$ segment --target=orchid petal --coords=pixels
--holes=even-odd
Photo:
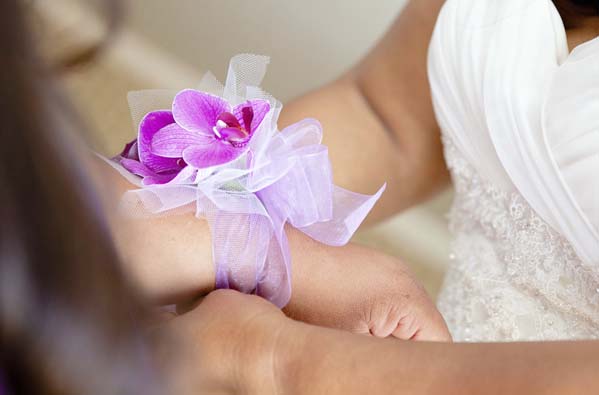
[[[138,149],[137,138],[126,144],[123,150],[119,155],[120,157],[129,159],[138,160],[139,160]]]
[[[131,159],[123,158],[120,161],[121,166],[131,173],[138,176],[142,177],[142,185],[165,184],[172,180],[177,178],[180,173],[178,170],[172,170],[167,173],[159,174],[150,169],[142,163]]]
[[[118,161],[125,169],[131,173],[141,177],[145,177],[150,176],[156,173],[143,164],[138,161],[131,159],[126,158],[122,158]]]
[[[238,148],[233,146],[227,142],[214,139],[211,143],[204,145],[197,145],[186,148],[183,152],[183,158],[185,162],[197,168],[203,168],[225,164],[232,161],[241,155],[246,150],[243,148]]]
[[[183,168],[184,164],[181,158],[170,158],[153,155],[147,159],[145,163],[146,166],[155,172],[159,174],[166,173],[173,171],[179,171]]]
[[[173,102],[173,114],[175,120],[182,128],[210,136],[213,134],[212,129],[216,124],[218,118],[221,113],[230,111],[230,107],[227,101],[217,96],[190,89],[179,92]]]
[[[233,110],[233,115],[240,121],[247,131],[251,134],[259,127],[263,120],[270,110],[270,104],[268,101],[260,99],[256,99],[252,100],[249,100],[237,106]],[[251,125],[245,125],[244,121],[247,119],[247,115],[244,120],[244,113],[243,108],[250,107],[253,112],[253,116],[251,121]]]
[[[177,175],[177,173],[172,173],[170,174],[163,174],[161,175],[157,174],[149,176],[143,178],[142,183],[145,186],[160,184],[166,184],[172,181]]]
[[[167,158],[156,155],[151,152],[151,145],[154,135],[160,130],[166,126],[174,124],[174,119],[171,111],[165,110],[149,112],[142,120],[139,127],[138,145],[139,156],[139,160],[150,169],[156,173],[165,172],[172,170],[180,169],[177,158]]]
[[[191,166],[187,166],[181,170],[173,179],[169,181],[169,184],[193,184],[195,180],[198,171],[199,170]]]
[[[214,137],[209,137],[184,129],[176,124],[170,124],[161,129],[153,136],[151,144],[151,151],[153,154],[168,158],[181,158],[184,150],[189,146],[200,145],[205,145],[214,139]]]

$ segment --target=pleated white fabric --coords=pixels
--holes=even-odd
[[[564,23],[551,0],[448,0],[441,11],[429,50],[429,74],[435,111],[444,136],[449,165],[458,189],[451,220],[455,238],[453,259],[459,261],[449,273],[440,301],[459,340],[510,340],[587,337],[599,334],[599,176],[599,38],[579,46],[569,53]],[[530,319],[527,326],[510,319],[509,302],[502,311],[489,305],[500,301],[513,291],[512,301],[523,299],[514,309]],[[480,284],[489,280],[509,284],[494,300],[483,302],[477,292],[486,292]],[[475,309],[487,320],[508,320],[511,324],[484,325],[472,316]],[[455,287],[478,289],[470,294],[457,294],[450,290]],[[559,317],[548,318],[542,311],[565,310]],[[460,302],[460,298],[478,298],[477,305]],[[568,324],[580,326],[585,321],[589,326],[578,332]],[[560,331],[548,321],[563,323]],[[576,311],[576,318],[568,317],[566,310]],[[530,302],[528,310],[518,310]]]
[[[577,48],[569,55],[564,26],[551,0],[450,0],[446,4],[431,47],[430,76],[438,118],[444,131],[449,134],[472,165],[489,180],[505,188],[515,188],[544,220],[568,239],[584,262],[599,267],[599,39],[588,42]]]

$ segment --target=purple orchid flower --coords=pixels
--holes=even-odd
[[[182,158],[184,162],[198,169],[225,164],[234,160],[244,153],[247,149],[248,144],[270,109],[270,105],[268,101],[258,99],[254,100],[249,100],[232,108],[226,100],[216,96],[194,90],[184,90],[177,94],[173,103],[172,113],[175,122],[164,126],[151,136],[150,151],[152,155],[162,158],[168,158],[177,161]]]
[[[168,158],[153,154],[150,150],[151,141],[154,135],[163,128],[174,123],[174,118],[171,111],[164,110],[162,111],[155,111],[146,115],[141,122],[139,128],[138,138],[127,144],[117,160],[119,161],[122,166],[130,172],[143,178],[143,185],[164,184],[173,180],[187,165],[182,158]]]

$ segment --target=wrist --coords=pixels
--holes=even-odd
[[[279,309],[274,313],[257,315],[251,320],[245,323],[237,339],[237,344],[233,346],[237,351],[234,359],[236,360],[235,367],[232,372],[237,388],[243,388],[246,393],[269,393],[284,394],[289,393],[290,383],[289,379],[286,375],[297,355],[296,346],[301,340],[304,331],[298,328],[299,323],[286,317]]]
[[[313,358],[315,349],[308,349],[310,345],[308,341],[310,334],[315,327],[291,319],[287,319],[287,323],[283,331],[278,332],[273,347],[273,353],[270,361],[276,393],[285,394],[294,394],[298,388],[306,388],[302,386],[304,379],[309,373],[306,369],[312,365]]]
[[[293,320],[282,316],[274,320],[262,319],[246,326],[245,333],[240,349],[243,350],[238,360],[237,369],[234,374],[237,378],[237,388],[242,388],[249,393],[264,393],[291,394],[295,393],[295,388],[299,388],[305,374],[306,356],[304,349],[308,345],[307,341],[311,326]],[[257,337],[256,333],[261,333]]]

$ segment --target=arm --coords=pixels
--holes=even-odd
[[[391,335],[407,339],[449,340],[449,336],[446,325],[425,291],[415,280],[405,265],[397,259],[367,248],[351,244],[341,247],[330,247],[317,242],[291,227],[287,231],[293,261],[292,298],[285,310],[288,315],[306,322],[385,337]],[[93,164],[102,183],[113,188],[104,188],[107,212],[112,214],[111,222],[126,271],[129,276],[150,299],[166,304],[186,304],[214,289],[215,272],[211,254],[211,237],[207,222],[191,213],[164,217],[133,219],[117,215],[117,204],[122,194],[133,186],[103,161],[96,159]]]
[[[379,393],[418,394],[542,394],[565,394],[596,393],[599,389],[599,377],[596,372],[599,365],[599,342],[523,343],[499,344],[459,344],[403,342],[391,339],[374,339],[306,325],[295,322],[290,324],[294,328],[285,334],[276,353],[281,357],[280,376],[280,387],[286,389],[285,393],[302,393],[298,390],[309,385],[311,393],[344,394]]]
[[[343,187],[363,193],[371,193],[387,181],[387,190],[369,218],[370,221],[381,219],[421,202],[443,188],[449,180],[443,157],[439,131],[432,107],[426,68],[428,46],[437,17],[444,0],[412,0],[406,7],[381,42],[355,67],[339,79],[326,86],[286,104],[283,110],[280,125],[285,125],[306,117],[318,118],[324,126],[324,144],[328,145],[336,183]]]
[[[414,0],[409,3],[381,43],[356,67],[339,80],[321,89],[294,101],[285,107],[281,120],[281,125],[307,117],[317,117],[325,127],[325,144],[328,145],[337,183],[358,192],[373,192],[387,181],[389,186],[370,218],[381,218],[417,203],[441,188],[448,179],[442,155],[439,134],[432,109],[426,72],[426,52],[435,21],[443,0]],[[114,217],[116,240],[131,275],[151,297],[167,303],[190,299],[194,295],[204,294],[213,288],[214,272],[211,256],[210,236],[207,224],[191,215],[181,215],[166,219],[156,218],[132,221]],[[100,185],[114,186],[112,193],[107,199],[109,213],[115,213],[115,203],[131,185],[105,164],[93,164],[100,176]],[[314,261],[305,247],[314,245],[307,237],[291,230],[292,251],[303,252],[294,254],[294,274],[297,278],[297,268],[309,272],[308,263]],[[348,246],[342,255],[346,265],[350,265],[352,246]]]
[[[284,111],[280,126],[289,120],[297,121],[304,116],[318,117],[325,125],[325,142],[329,147],[337,181],[343,186],[363,192],[372,192],[385,181],[389,181],[389,188],[373,217],[381,218],[418,202],[439,189],[448,178],[442,158],[438,131],[431,106],[426,73],[426,51],[441,0],[418,0],[410,3],[382,42],[363,62],[338,81],[290,104]],[[407,318],[398,312],[398,303],[410,295],[411,301],[418,302],[429,312],[435,309],[403,265],[395,259],[351,244],[342,248],[332,248],[316,243],[298,231],[289,228],[290,247],[294,263],[292,301],[285,311],[293,317],[311,322],[346,328],[385,336],[398,330],[405,337],[419,325],[412,323],[412,330],[396,328],[392,324]],[[206,222],[189,215],[139,220],[114,219],[116,239],[130,275],[150,297],[164,303],[182,302],[211,291],[214,285],[214,272],[209,231]],[[124,191],[132,187],[115,172],[101,163],[102,185],[115,185],[114,193],[109,200],[108,212],[115,212],[114,205]],[[435,311],[432,326],[447,336],[444,325]],[[386,318],[385,308],[398,313],[381,328],[379,324]]]
[[[185,329],[180,339],[196,348],[198,359],[187,365],[193,367],[189,374],[194,376],[202,372],[212,379],[217,375],[221,381],[209,380],[227,388],[242,388],[246,393],[281,394],[309,393],[314,394],[461,394],[570,394],[597,393],[599,389],[599,341],[580,342],[477,344],[462,344],[405,342],[394,339],[378,339],[309,325],[290,320],[260,299],[227,291],[221,291],[208,296],[191,314],[179,318],[179,329]],[[199,368],[206,365],[213,366],[212,371]]]

